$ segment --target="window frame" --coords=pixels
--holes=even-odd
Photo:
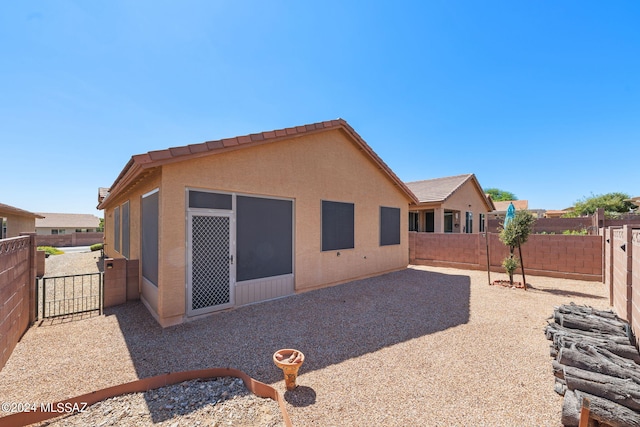
[[[142,277],[154,286],[158,288],[159,276],[159,245],[160,223],[159,219],[160,201],[160,189],[157,188],[141,196],[140,215],[141,226],[140,227],[140,255],[141,271]],[[148,208],[155,208],[156,217],[145,219],[145,205]],[[153,196],[156,202],[155,206],[149,206],[144,202]],[[149,229],[148,222],[155,222],[155,229]],[[155,260],[147,261],[155,255]],[[154,237],[156,241],[152,241]]]
[[[328,252],[342,250],[355,249],[355,203],[351,202],[332,201],[322,199],[321,203],[320,218],[321,216],[320,227],[321,252]],[[350,224],[335,223],[331,222],[339,218],[341,216],[346,217],[350,217]],[[345,235],[345,231],[350,234]]]
[[[401,235],[401,216],[402,212],[401,208],[396,207],[380,206],[379,213],[379,246],[391,246],[400,245],[402,240]],[[389,221],[393,221],[393,230],[388,229],[389,225]]]
[[[116,252],[120,253],[121,249],[121,237],[120,233],[121,229],[120,216],[120,206],[115,206],[113,215],[114,219],[114,241],[113,245]]]

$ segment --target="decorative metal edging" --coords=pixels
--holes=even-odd
[[[53,403],[50,407],[54,408],[63,407],[82,407],[83,404],[92,405],[105,399],[129,393],[144,392],[162,387],[179,383],[185,381],[202,378],[229,377],[241,378],[248,390],[259,397],[270,398],[278,403],[286,427],[293,427],[288,414],[284,400],[278,391],[273,387],[252,378],[242,371],[231,368],[212,368],[208,369],[170,373],[138,380],[106,388],[58,402]],[[7,427],[21,427],[58,417],[63,414],[56,412],[44,412],[37,408],[35,412],[22,412],[0,417],[0,425]]]
[[[28,248],[30,243],[30,235],[25,237],[18,237],[0,240],[0,255],[4,255],[16,252],[21,249]]]

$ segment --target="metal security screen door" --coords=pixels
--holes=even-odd
[[[231,236],[232,230],[230,214],[197,214],[189,213],[189,231],[188,296],[188,315],[197,315],[233,306],[233,295],[231,291],[233,280],[233,270],[231,265],[233,261],[232,241]]]

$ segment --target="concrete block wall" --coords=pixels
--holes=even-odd
[[[140,270],[139,265],[139,260],[128,260],[124,258],[106,258],[104,261],[105,268],[104,273],[104,298],[103,307],[106,308],[125,303],[127,301],[139,299]]]
[[[565,230],[570,230],[579,231],[591,227],[593,222],[591,217],[581,217],[577,218],[537,218],[534,224],[534,233],[553,233],[562,235]],[[489,219],[487,230],[492,233],[498,233],[500,224],[505,220],[503,219]]]
[[[104,261],[104,294],[103,307],[106,308],[125,303],[127,299],[127,290],[126,286],[127,276],[127,260],[124,258],[106,258]]]
[[[552,235],[532,235],[526,243],[522,245],[522,254],[526,273],[534,275],[596,281],[602,281],[602,236]],[[489,248],[490,267],[492,271],[504,272],[501,265],[504,258],[509,255],[509,248],[503,244],[496,233],[475,234],[420,233],[410,232],[410,262],[416,264],[473,269],[487,269],[487,243]]]
[[[640,259],[640,229],[636,229],[631,231],[631,267],[632,271],[631,276],[632,298],[632,318],[631,322],[633,330],[635,331],[636,341],[636,345],[638,345],[640,340]]]
[[[436,264],[453,267],[456,266],[460,268],[478,268],[478,234],[459,234],[411,232],[414,237],[415,246],[413,250],[410,247],[410,255],[413,251],[415,259],[422,260],[429,260]]]
[[[612,246],[613,260],[612,266],[613,272],[612,280],[613,300],[613,308],[619,316],[630,322],[632,321],[632,296],[631,279],[632,275],[631,268],[631,259],[630,255],[632,250],[630,239],[630,235],[628,226],[623,226],[625,227],[613,230],[613,237],[611,241]]]
[[[35,245],[34,232],[24,236],[0,240],[0,371],[5,364],[19,340],[26,331],[31,323],[35,318]]]
[[[54,235],[37,235],[36,239],[38,246],[69,247],[78,246],[88,246],[99,243],[103,243],[103,239],[104,233],[100,232],[92,232],[90,233],[77,233]]]

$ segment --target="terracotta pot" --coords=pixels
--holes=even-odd
[[[276,366],[283,370],[285,379],[286,389],[290,391],[295,389],[297,386],[296,381],[299,368],[303,364],[305,357],[303,353],[298,350],[292,349],[282,349],[277,351],[273,355],[273,360]],[[288,362],[287,360],[292,356],[294,352],[297,353],[295,358],[298,362]]]

